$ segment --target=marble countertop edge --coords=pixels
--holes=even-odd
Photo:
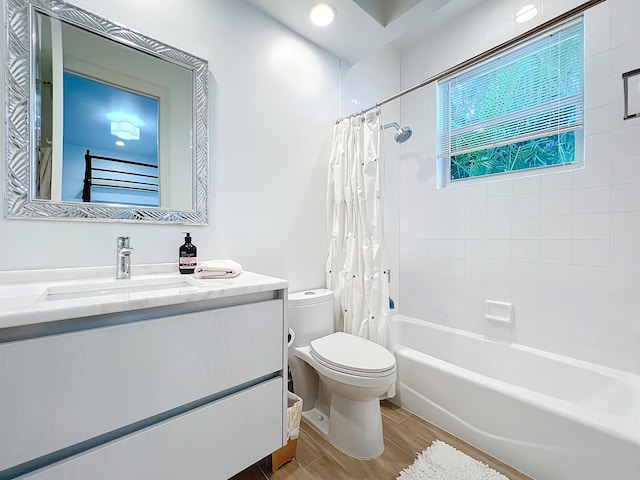
[[[193,274],[181,275],[175,271],[178,264],[162,264],[133,269],[131,279],[116,280],[112,274],[116,269],[109,267],[90,267],[86,269],[59,269],[65,271],[32,271],[8,273],[0,271],[0,329],[39,324],[63,320],[190,303],[235,296],[287,289],[289,281],[252,272],[243,271],[238,277],[217,279],[197,279]],[[145,285],[147,281],[162,287],[135,292],[136,285]],[[76,298],[65,298],[66,290],[71,291],[89,292]],[[62,292],[61,298],[53,301],[45,301],[52,292]],[[104,275],[105,269],[113,271]],[[128,292],[130,284],[134,289]]]

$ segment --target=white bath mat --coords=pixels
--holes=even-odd
[[[435,440],[432,445],[420,454],[413,464],[400,472],[396,480],[508,480],[506,477],[488,466],[441,441]]]

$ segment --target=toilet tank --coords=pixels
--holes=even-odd
[[[306,346],[313,340],[330,334],[334,332],[334,298],[332,290],[322,289],[316,289],[292,293],[288,294],[288,320],[289,328],[293,331],[294,337],[292,347]]]

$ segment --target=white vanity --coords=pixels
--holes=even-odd
[[[190,276],[164,272],[165,266],[136,267],[131,280],[116,280],[108,277],[114,268],[26,272],[0,272],[0,479],[13,478],[47,480],[155,479],[226,479],[286,444],[286,281],[248,272],[232,279],[198,280]]]

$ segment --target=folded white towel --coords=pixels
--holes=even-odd
[[[242,266],[238,263],[232,260],[226,259],[228,260],[216,260],[203,262],[195,268],[195,277],[205,279],[214,278],[230,278],[238,276],[242,271]]]

